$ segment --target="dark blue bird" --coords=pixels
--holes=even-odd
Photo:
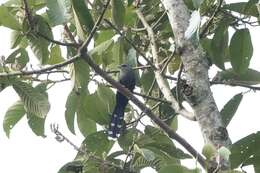
[[[116,104],[112,114],[110,124],[109,123],[108,135],[113,138],[116,138],[120,133],[123,125],[124,119],[124,112],[126,107],[128,103],[128,98],[118,91],[117,90],[116,97]],[[134,72],[130,66],[126,64],[124,64],[120,66],[119,81],[119,83],[125,86],[128,90],[132,92],[134,89],[136,83],[135,76]]]

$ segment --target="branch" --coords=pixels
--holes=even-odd
[[[210,81],[210,85],[216,85],[220,84],[221,85],[226,85],[234,87],[239,87],[248,88],[248,89],[260,91],[260,87],[248,85],[240,83],[238,82],[240,81],[234,82],[236,81]],[[177,81],[178,79],[178,78],[166,75],[164,75],[164,77],[170,80],[172,80]]]
[[[50,42],[54,43],[58,45],[69,47],[72,47],[77,48],[81,45],[80,44],[74,43],[66,43],[58,41],[48,37],[48,36],[45,35],[39,32],[36,32],[37,35],[41,37]]]
[[[63,67],[74,62],[80,58],[77,55],[73,57],[72,58],[65,61],[61,63],[56,64],[48,67],[36,70],[26,71],[22,71],[7,73],[0,73],[0,77],[9,77],[14,76],[27,75],[38,74],[47,73],[47,71],[49,71],[59,68]]]
[[[179,105],[178,101],[174,98],[168,85],[161,74],[159,63],[159,59],[158,55],[156,42],[153,30],[152,29],[148,23],[146,21],[141,11],[137,10],[136,12],[139,18],[143,24],[145,28],[146,28],[151,41],[150,45],[151,47],[153,58],[157,70],[154,71],[156,80],[159,87],[167,101],[171,102],[171,105],[174,110],[186,118],[194,121],[195,119],[194,115],[186,110],[181,108]]]

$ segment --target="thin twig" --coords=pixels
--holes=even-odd
[[[183,69],[183,62],[182,64],[181,62],[180,66],[179,70],[180,69],[178,74],[178,78],[176,86],[176,97],[180,107],[182,106],[181,101],[180,103],[181,99],[180,100],[181,96],[180,98],[181,94],[181,76]]]
[[[57,125],[53,124],[51,124],[50,129],[51,127],[51,131],[57,136],[55,137],[57,141],[61,142],[65,141],[73,147],[74,149],[88,158],[89,158],[96,161],[101,163],[102,164],[111,166],[121,169],[123,168],[119,166],[118,165],[113,163],[106,160],[104,160],[92,154],[87,151],[87,147],[86,150],[84,150],[80,147],[79,147],[71,141],[64,135],[60,132]]]
[[[54,43],[58,45],[69,47],[71,47],[78,48],[80,45],[76,43],[66,43],[58,41],[48,37],[48,36],[45,35],[39,32],[36,32],[37,35],[41,37],[50,42]]]

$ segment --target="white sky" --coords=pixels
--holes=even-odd
[[[80,145],[83,138],[78,131],[77,136],[72,135],[67,129],[64,118],[65,104],[67,96],[71,89],[71,85],[68,81],[66,84],[58,84],[49,91],[49,99],[51,103],[51,109],[46,120],[46,133],[47,137],[43,139],[43,138],[35,136],[27,125],[26,118],[23,118],[14,128],[11,132],[10,138],[8,139],[5,134],[2,127],[0,127],[0,172],[6,172],[11,173],[22,172],[31,173],[35,172],[40,173],[53,173],[58,171],[58,169],[66,163],[73,160],[76,152],[71,146],[64,142],[60,143],[55,140],[54,135],[50,132],[49,123],[58,123],[61,131],[65,133],[75,144]],[[229,134],[233,142],[243,137],[259,130],[259,126],[260,118],[258,106],[259,106],[260,92],[250,93],[245,95],[235,117],[231,122],[228,128]],[[178,132],[199,151],[201,151],[203,144],[202,138],[197,123],[189,121],[180,117],[179,120],[179,128]],[[235,87],[227,87],[218,85],[212,87],[213,93],[217,103],[220,109],[232,96],[242,91],[241,88]],[[3,119],[6,111],[18,98],[14,91],[9,87],[0,93],[0,126],[2,126]],[[254,47],[254,53],[250,67],[260,71],[260,53],[259,44],[260,33],[259,28],[254,28],[250,30]],[[12,51],[10,50],[9,31],[0,26],[0,55],[8,56]],[[193,167],[195,164],[195,160],[187,162],[189,167]],[[150,173],[155,172],[150,169],[145,169],[144,173]],[[5,0],[0,0],[1,4]],[[252,172],[251,168],[248,173]],[[235,2],[234,0],[228,2]]]

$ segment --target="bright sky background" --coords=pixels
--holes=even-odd
[[[57,142],[54,138],[55,137],[50,131],[49,125],[52,123],[58,123],[61,131],[65,133],[75,144],[79,145],[83,139],[82,135],[77,130],[77,136],[72,135],[66,127],[64,118],[65,104],[68,95],[71,89],[71,85],[68,81],[67,83],[58,84],[49,91],[49,99],[51,103],[51,109],[46,120],[46,133],[47,137],[43,138],[35,136],[27,125],[26,118],[23,118],[14,128],[11,132],[10,138],[8,139],[3,131],[2,124],[4,116],[6,111],[14,102],[18,100],[18,97],[11,87],[6,89],[0,93],[0,172],[13,173],[21,172],[32,173],[36,172],[39,173],[54,173],[58,171],[58,169],[66,163],[73,160],[76,152],[71,146],[64,142],[62,143]],[[229,134],[233,142],[260,129],[259,124],[260,120],[259,109],[260,92],[250,92],[244,96],[238,111],[228,127]],[[178,132],[200,152],[203,146],[202,137],[197,123],[189,121],[180,117],[179,120],[179,128]],[[241,88],[217,85],[212,87],[213,93],[219,109],[234,95],[241,92]],[[254,53],[250,67],[260,71],[260,57],[259,40],[260,32],[259,27],[250,29],[254,48]],[[12,52],[10,49],[9,33],[10,31],[0,26],[0,55],[8,56]],[[189,167],[193,167],[195,164],[195,160],[187,162]],[[155,172],[150,169],[147,169],[141,172],[151,173]],[[211,70],[212,74],[216,72],[216,70]],[[235,0],[231,0],[227,2],[235,2]],[[0,3],[5,2],[4,0],[0,0]],[[244,88],[242,91],[246,91]]]

